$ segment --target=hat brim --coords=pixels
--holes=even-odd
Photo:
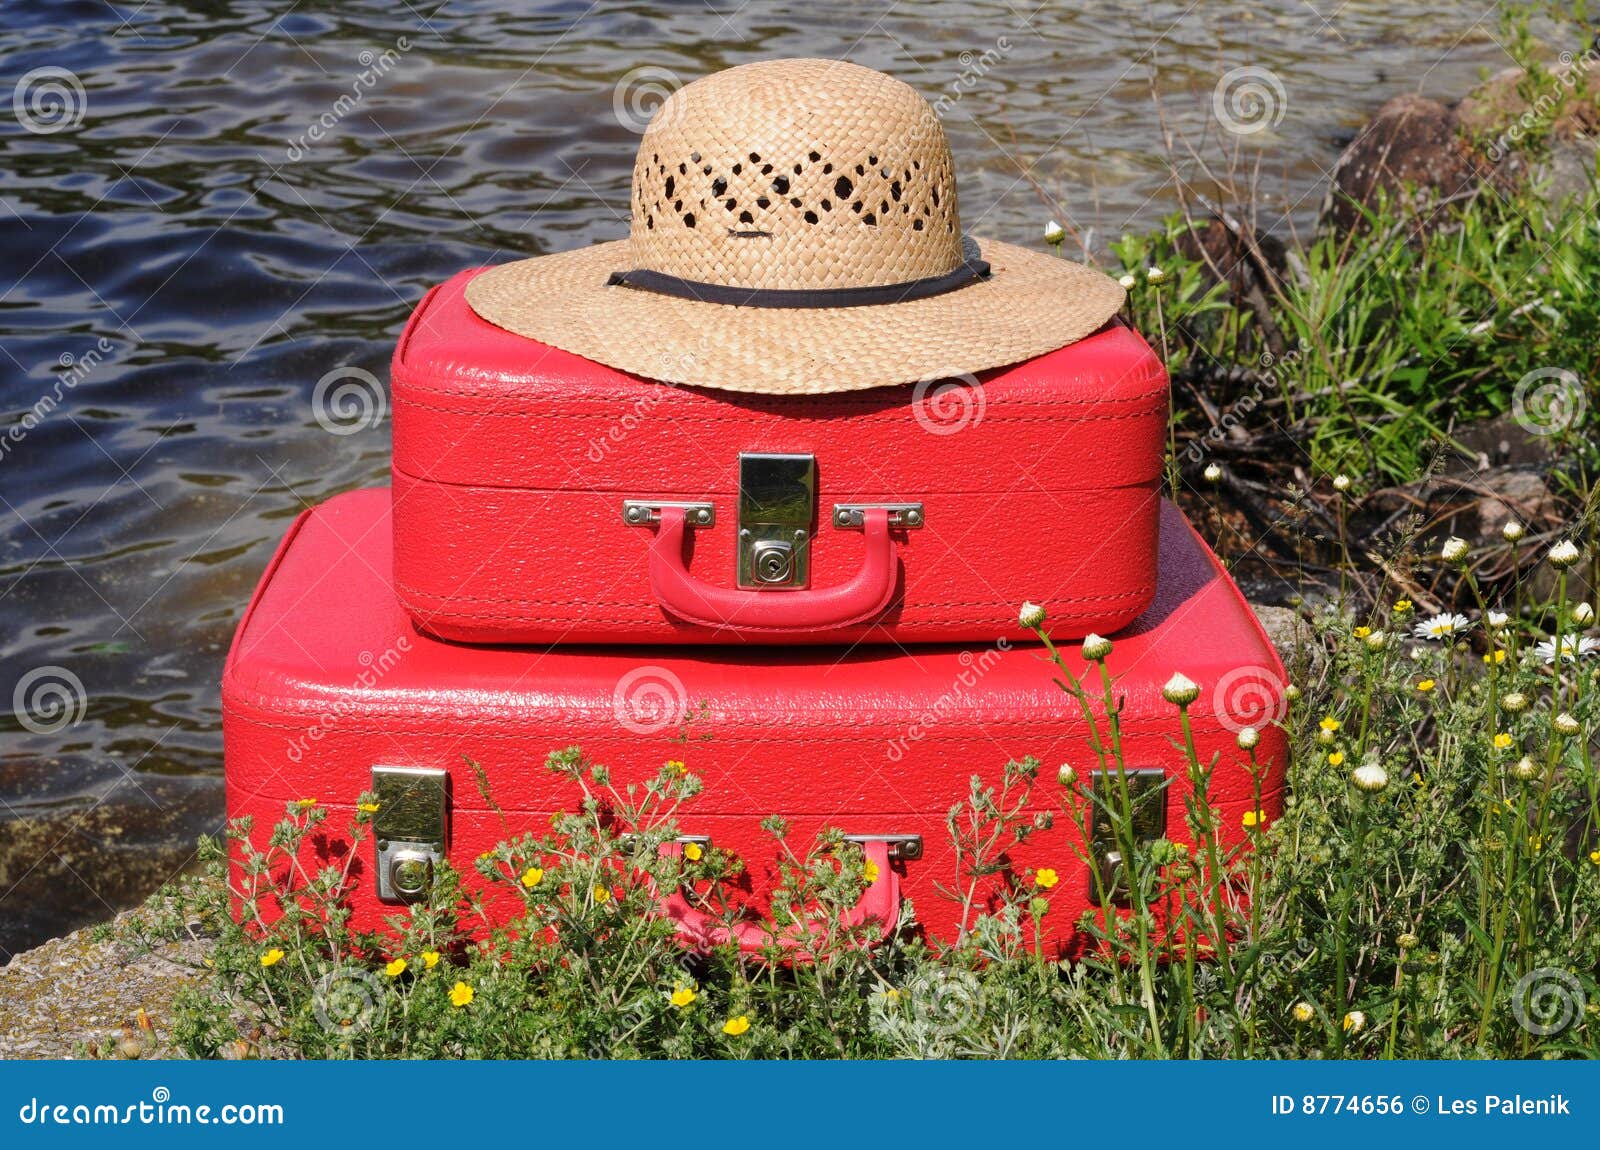
[[[914,301],[830,309],[771,308],[710,304],[606,282],[612,272],[631,270],[629,242],[621,241],[500,265],[477,276],[466,287],[466,301],[480,317],[501,328],[629,373],[671,383],[759,394],[825,394],[953,377],[1021,362],[1080,340],[1103,326],[1122,307],[1126,292],[1116,281],[1085,265],[988,239],[977,243],[991,275],[957,290]]]

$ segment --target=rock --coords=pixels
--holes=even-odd
[[[1493,167],[1495,184],[1507,188],[1531,182],[1551,205],[1589,190],[1596,158],[1596,129],[1600,127],[1600,116],[1592,101],[1580,98],[1575,87],[1596,62],[1580,70],[1575,60],[1558,61],[1538,91],[1530,91],[1526,70],[1514,67],[1495,74],[1461,100],[1456,108],[1457,127]]]
[[[1443,206],[1477,187],[1488,170],[1476,159],[1460,131],[1455,113],[1440,102],[1408,93],[1385,102],[1364,130],[1349,144],[1334,165],[1330,189],[1322,209],[1320,226],[1338,235],[1364,232],[1369,227],[1361,209],[1375,207],[1380,191],[1387,194],[1391,204],[1401,203],[1413,218],[1413,235],[1437,227]]]
[[[1263,605],[1251,603],[1252,608],[1271,642],[1286,665],[1291,666],[1304,661],[1305,653],[1314,643],[1313,631],[1297,610],[1288,607]]]

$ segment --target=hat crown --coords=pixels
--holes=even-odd
[[[634,171],[630,239],[635,266],[701,283],[776,290],[834,289],[898,284],[948,274],[962,264],[963,251],[953,166],[945,133],[931,106],[908,85],[879,72],[842,61],[795,59],[742,65],[683,86],[662,103],[643,135]]]

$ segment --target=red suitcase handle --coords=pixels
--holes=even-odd
[[[812,924],[809,934],[797,926],[779,934],[770,924],[749,920],[736,922],[732,926],[690,906],[682,890],[658,900],[657,912],[673,922],[679,935],[695,945],[710,947],[736,942],[742,952],[758,952],[774,945],[798,959],[810,958],[806,945],[823,929],[820,924]],[[900,902],[900,879],[890,862],[890,845],[888,841],[872,840],[861,844],[869,862],[876,867],[877,875],[855,906],[841,916],[840,925],[849,928],[861,927],[871,920],[881,925],[880,941],[889,937],[897,927]],[[661,848],[664,855],[681,855],[682,843],[668,843]]]
[[[686,520],[684,508],[667,506],[659,511],[659,529],[650,550],[650,581],[661,608],[677,618],[715,628],[748,631],[820,631],[866,622],[883,610],[893,596],[897,570],[897,548],[889,532],[889,510],[869,507],[862,515],[868,556],[858,572],[847,582],[823,589],[777,592],[726,589],[710,585],[690,574],[683,559]]]

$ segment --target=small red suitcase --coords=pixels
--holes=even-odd
[[[1015,607],[1025,596],[1047,602],[1059,637],[1114,631],[1144,611],[1154,591],[1159,495],[1168,411],[1168,382],[1162,363],[1138,334],[1116,320],[1091,337],[1030,361],[959,380],[827,395],[766,396],[672,386],[632,376],[502,330],[477,317],[463,298],[469,271],[433,290],[418,307],[397,347],[392,366],[396,591],[422,628],[440,637],[478,643],[971,642],[1022,638]]]
[[[946,813],[967,795],[971,775],[997,780],[1006,761],[1032,755],[1048,765],[1034,792],[1037,810],[1058,806],[1057,764],[1092,767],[1082,716],[1056,685],[1038,646],[936,647],[890,654],[871,648],[695,649],[469,647],[419,634],[391,585],[390,492],[377,488],[342,495],[299,517],[271,563],[236,634],[222,680],[228,816],[255,816],[258,844],[292,801],[315,798],[331,812],[318,833],[323,858],[344,858],[357,796],[380,782],[378,825],[353,866],[356,925],[373,927],[396,909],[398,852],[442,852],[475,883],[471,862],[497,842],[525,831],[547,832],[552,811],[575,808],[574,794],[543,765],[548,752],[578,744],[622,784],[651,777],[666,759],[686,759],[705,786],[679,823],[684,835],[703,835],[747,861],[756,902],[774,872],[775,847],[759,825],[766,815],[786,816],[799,851],[825,826],[877,839],[867,849],[881,871],[860,912],[892,923],[901,897],[913,899],[918,922],[936,937],[953,937],[960,910],[934,889],[956,881],[956,861],[946,830]],[[1238,839],[1256,789],[1234,737],[1239,725],[1259,722],[1263,817],[1279,814],[1286,756],[1283,731],[1269,721],[1283,707],[1281,663],[1231,581],[1174,508],[1162,505],[1162,585],[1149,611],[1119,635],[1107,665],[1117,677],[1128,766],[1173,779],[1159,811],[1167,838],[1186,842],[1184,758],[1175,746],[1178,716],[1160,687],[1176,671],[1201,685],[1191,713],[1199,760],[1218,758],[1210,787],[1226,837]],[[1094,894],[1080,829],[1061,817],[1012,853],[1013,871],[1049,867],[1060,876],[1044,926],[1065,945]],[[384,788],[421,780],[402,815],[436,825],[428,832],[386,826]],[[703,705],[688,748],[669,740],[684,708]],[[503,817],[484,803],[464,755],[482,764]],[[706,928],[688,917],[679,924],[690,935]]]

